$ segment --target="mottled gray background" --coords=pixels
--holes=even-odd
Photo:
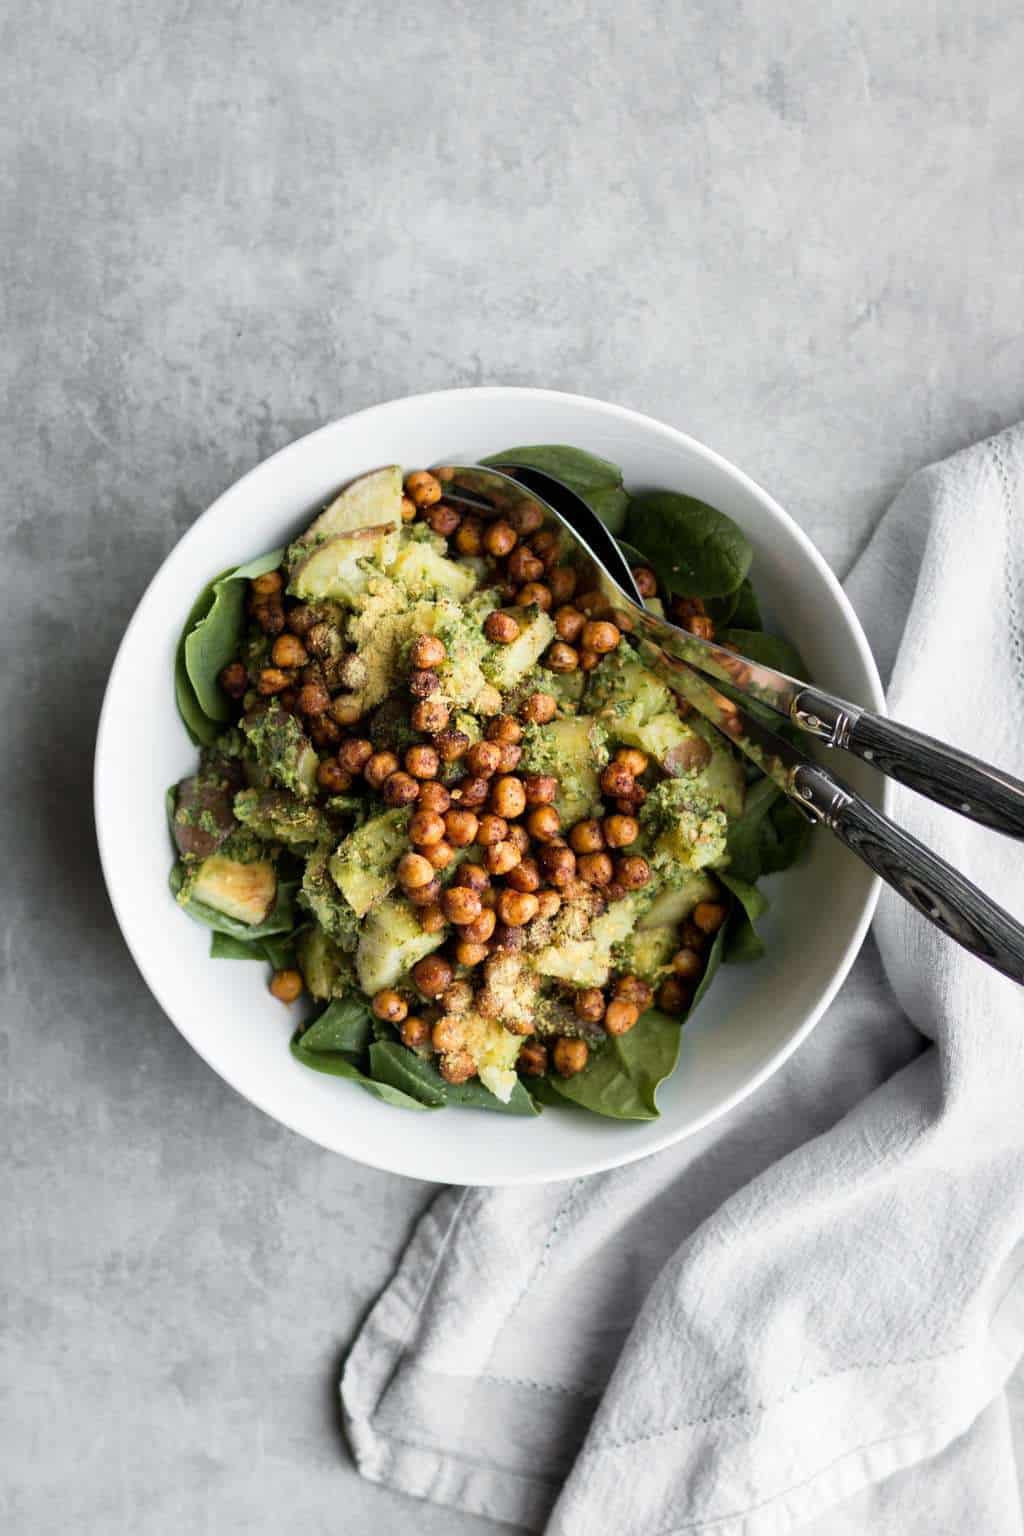
[[[68,7],[13,0],[0,19],[2,220],[4,731],[4,1048],[8,1078],[0,1239],[5,1283],[0,1524],[9,1536],[194,1533],[477,1533],[499,1529],[362,1484],[341,1447],[333,1406],[336,1365],[430,1191],[318,1151],[239,1100],[191,1052],[150,1000],[114,928],[96,864],[89,801],[92,736],[105,676],[124,624],[158,562],[213,496],[272,450],[336,415],[406,392],[479,381],[541,384],[603,396],[663,416],[730,456],[784,501],[842,571],[895,488],[914,467],[1002,426],[1024,412],[1021,79],[1024,21],[1016,2],[824,5],[812,0],[670,3],[306,0],[275,6],[228,0],[78,0]]]

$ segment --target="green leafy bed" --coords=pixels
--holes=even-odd
[[[292,1037],[291,1055],[309,1069],[351,1080],[385,1103],[411,1110],[433,1110],[453,1105],[530,1116],[546,1105],[575,1108],[624,1121],[657,1118],[657,1090],[677,1065],[683,1020],[651,1007],[628,1033],[593,1045],[586,1068],[567,1080],[552,1076],[517,1082],[506,1104],[476,1080],[457,1085],[446,1082],[431,1062],[403,1046],[375,1016],[353,981]],[[681,597],[702,599],[716,624],[716,635],[750,657],[805,677],[803,662],[785,640],[765,632],[749,574],[752,552],[744,533],[729,517],[694,497],[662,490],[630,496],[616,465],[570,446],[520,446],[491,457],[491,463],[513,460],[550,473],[576,490],[618,538],[630,562],[652,566],[664,590]],[[768,903],[757,882],[790,867],[804,852],[808,826],[773,784],[748,763],[744,814],[728,823],[727,863],[713,873],[733,898],[728,920],[717,932],[686,1018],[700,1005],[720,965],[755,960],[764,950],[755,926]],[[247,582],[282,565],[283,548],[220,575],[203,589],[188,615],[176,653],[174,679],[177,708],[194,744],[232,754],[232,709],[217,680],[223,667],[238,655],[244,633]],[[171,889],[190,917],[212,930],[210,954],[217,959],[257,960],[277,970],[295,966],[297,951],[312,926],[308,878],[303,892],[303,861],[286,848],[281,858],[276,899],[270,913],[255,927],[206,906],[188,890],[185,867],[177,862],[171,874]],[[174,829],[175,790],[168,791],[168,815]]]

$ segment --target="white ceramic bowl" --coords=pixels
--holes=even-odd
[[[679,431],[622,408],[582,397],[524,388],[482,388],[432,393],[382,404],[324,427],[272,456],[223,494],[189,530],[154,577],[125,634],[109,679],[95,754],[95,809],[102,864],[115,911],[130,950],[159,1004],[200,1055],[229,1083],[268,1114],[329,1149],[388,1171],[442,1182],[496,1184],[551,1181],[617,1166],[647,1155],[705,1126],[762,1084],[804,1040],[842,983],[863,939],[877,898],[877,881],[826,833],[817,833],[809,862],[771,881],[772,908],[764,921],[768,956],[755,965],[723,969],[684,1037],[678,1070],[660,1089],[660,1120],[627,1124],[550,1109],[534,1120],[457,1110],[415,1116],[380,1104],[350,1083],[311,1072],[291,1059],[287,1043],[296,1018],[269,996],[262,967],[208,959],[209,933],[177,911],[166,885],[170,854],[164,808],[165,789],[191,769],[196,755],[175,712],[171,665],[179,630],[197,591],[212,575],[287,540],[340,483],[376,465],[472,460],[514,444],[566,442],[620,463],[629,488],[664,487],[696,494],[734,517],[754,543],[756,589],[823,686],[862,705],[882,708],[882,688],[865,636],[834,576],[806,536],[771,498],[739,470]],[[880,781],[851,759],[842,770],[865,794],[880,797]]]

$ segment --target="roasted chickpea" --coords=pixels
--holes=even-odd
[[[411,852],[404,855],[399,861],[397,867],[397,876],[400,884],[407,890],[417,889],[430,883],[434,877],[434,870],[429,861],[419,853]]]
[[[483,548],[482,536],[483,532],[483,524],[481,519],[474,515],[464,515],[460,525],[455,534],[454,544],[458,553],[468,557],[475,557],[481,555]]]
[[[526,819],[526,827],[531,838],[542,843],[549,843],[559,836],[561,828],[559,813],[552,804],[542,804],[532,807]]]
[[[558,674],[569,674],[578,668],[579,659],[577,650],[561,641],[555,641],[548,648],[541,660],[542,666]]]
[[[535,606],[547,613],[552,607],[552,598],[550,590],[547,586],[539,582],[528,582],[519,589],[516,595],[516,601],[518,605],[524,608]]]
[[[704,963],[702,956],[695,950],[688,947],[682,947],[674,955],[672,961],[672,968],[675,975],[685,981],[693,980],[703,973]]]
[[[423,931],[431,933],[440,932],[447,924],[442,910],[438,903],[433,903],[418,910],[418,920]]]
[[[506,820],[501,816],[491,813],[487,813],[479,818],[478,827],[475,841],[485,847],[498,843],[506,839],[508,834],[508,825]]]
[[[271,636],[280,634],[285,626],[285,615],[280,596],[276,595],[267,598],[254,597],[250,603],[249,611],[263,633]]]
[[[658,1007],[667,1014],[681,1014],[688,1008],[692,994],[692,988],[678,976],[671,976],[662,982],[657,995]]]
[[[724,922],[728,914],[728,909],[723,903],[704,901],[697,904],[692,913],[692,921],[701,932],[709,935],[718,931]]]
[[[235,661],[230,663],[221,670],[218,679],[223,690],[233,699],[238,700],[243,697],[248,688],[248,676],[244,664],[240,661]]]
[[[518,848],[511,841],[505,840],[489,845],[485,855],[485,865],[492,876],[499,876],[506,875],[516,867],[521,861],[521,855]]]
[[[490,951],[487,943],[478,943],[463,938],[456,943],[454,951],[455,957],[458,963],[468,968],[476,966],[486,959]]]
[[[453,885],[443,892],[441,900],[442,909],[448,920],[459,926],[470,923],[478,917],[483,909],[479,894],[465,885]]]
[[[441,1004],[446,1014],[465,1014],[470,1010],[473,1004],[473,990],[468,981],[464,980],[455,980],[445,991],[441,999]]]
[[[576,878],[576,856],[567,846],[560,844],[548,844],[539,849],[538,862],[544,875],[553,886],[563,888]]]
[[[570,645],[575,645],[582,633],[585,622],[585,617],[579,610],[569,605],[565,605],[557,609],[553,616],[556,632],[560,640]]]
[[[383,1021],[398,1024],[408,1015],[408,1005],[398,992],[392,989],[383,989],[375,994],[371,1004],[372,1010],[376,1017]]]
[[[525,827],[520,823],[513,823],[509,829],[508,839],[518,850],[521,857],[527,853],[530,847],[530,837]]]
[[[297,1000],[303,991],[304,982],[300,972],[293,969],[282,969],[274,972],[269,987],[271,994],[281,1002],[289,1004]]]
[[[431,671],[429,667],[415,667],[408,676],[408,690],[415,699],[428,699],[431,693],[438,693],[441,682],[436,671]]]
[[[549,919],[555,916],[560,909],[562,902],[562,898],[558,892],[553,890],[544,890],[537,893],[538,905],[538,918],[544,918]]]
[[[525,934],[522,926],[511,926],[499,920],[496,924],[490,947],[491,951],[506,952],[514,952],[522,949],[525,941]]]
[[[633,569],[632,573],[638,589],[642,597],[647,598],[656,596],[658,588],[656,573],[650,567],[638,567]]]
[[[504,519],[500,518],[485,527],[483,542],[485,550],[495,558],[502,558],[510,554],[518,541],[518,537],[510,523]]]
[[[409,1048],[415,1049],[426,1044],[430,1037],[430,1026],[423,1017],[410,1015],[401,1024],[399,1032],[402,1043]]]
[[[623,766],[635,779],[643,774],[649,765],[649,758],[645,753],[636,748],[622,748],[616,751],[613,761]]]
[[[523,748],[518,744],[509,742],[498,744],[500,759],[497,772],[508,775],[515,772],[519,765],[523,754]]]
[[[474,743],[468,750],[465,756],[467,769],[471,775],[483,778],[490,778],[498,769],[501,759],[501,748],[497,743],[487,740],[482,740]]]
[[[386,779],[380,791],[382,799],[389,807],[396,808],[410,805],[416,802],[419,792],[419,782],[406,772],[397,771]]]
[[[281,692],[289,686],[291,680],[288,674],[279,668],[273,667],[264,667],[258,674],[256,686],[259,694],[265,696],[271,696]]]
[[[530,1039],[526,1041],[520,1051],[516,1063],[517,1070],[527,1076],[538,1077],[546,1074],[548,1062],[548,1051],[542,1042]]]
[[[371,755],[364,761],[363,770],[364,777],[370,786],[375,789],[380,789],[386,780],[400,768],[399,760],[393,752],[388,751],[372,752],[371,748]],[[340,754],[343,749],[339,749],[339,760],[341,760]]]
[[[469,923],[462,926],[460,931],[463,939],[469,942],[477,944],[486,944],[491,938],[494,932],[496,924],[496,914],[493,909],[484,907],[479,916]]]
[[[423,853],[435,871],[439,871],[447,867],[452,861],[455,855],[455,850],[445,839],[424,847]]]
[[[557,533],[550,529],[542,529],[531,538],[531,546],[534,552],[544,563],[546,567],[557,562],[559,550],[559,539]]]
[[[627,794],[618,798],[614,803],[616,812],[625,815],[633,815],[637,809],[641,806],[647,797],[647,791],[643,785],[635,781]]]
[[[353,781],[353,775],[342,768],[336,759],[329,758],[320,763],[317,773],[317,782],[320,788],[331,794],[340,794],[350,789]]]
[[[523,733],[522,727],[512,715],[503,714],[491,719],[488,723],[485,731],[486,739],[499,745],[510,744],[518,744],[522,741]]]
[[[329,711],[330,718],[340,727],[350,727],[358,723],[362,716],[362,710],[357,700],[351,696],[340,696],[332,700]]]
[[[434,1024],[431,1030],[431,1042],[436,1051],[456,1051],[463,1046],[465,1039],[465,1022],[457,1013],[445,1012]]]
[[[427,470],[411,472],[405,479],[405,494],[419,510],[434,505],[442,497],[442,486],[438,479]]]
[[[320,749],[331,749],[337,746],[341,738],[341,729],[329,716],[320,716],[310,722],[307,727],[311,739],[316,747]]]
[[[403,495],[400,503],[401,517],[403,522],[408,523],[414,520],[416,516],[417,509],[415,504],[410,497]]]
[[[297,693],[296,706],[299,712],[307,716],[316,717],[324,714],[329,709],[331,702],[330,694],[322,682],[311,682],[303,685]]]
[[[613,993],[615,997],[636,1005],[639,1012],[646,1010],[650,1005],[653,999],[653,988],[647,983],[633,973],[618,977],[614,982]]]
[[[556,798],[558,787],[558,779],[552,775],[536,774],[530,774],[524,778],[524,789],[528,806],[550,805]]]
[[[454,976],[453,969],[449,961],[442,955],[435,953],[422,958],[412,969],[412,979],[418,990],[425,996],[435,998],[441,996],[452,983]]]
[[[450,720],[450,710],[442,700],[435,698],[423,698],[413,708],[411,714],[411,724],[415,730],[428,734],[444,732]],[[423,675],[431,676],[435,674],[427,673]]]
[[[269,597],[281,592],[283,584],[283,579],[280,571],[275,570],[252,579],[250,584],[253,595],[264,598]]]
[[[301,638],[308,634],[309,632],[319,620],[317,613],[309,604],[299,604],[289,610],[286,619],[287,629]]]
[[[508,820],[513,820],[523,814],[526,807],[525,790],[521,780],[513,775],[499,775],[492,781],[490,793],[490,807],[495,814]]]
[[[435,874],[429,883],[415,888],[404,888],[404,894],[407,901],[416,908],[426,908],[432,906],[440,901],[441,891],[440,881]]]
[[[443,816],[449,809],[451,802],[450,793],[444,785],[432,780],[420,782],[417,803],[420,810],[435,812]]]
[[[437,752],[433,746],[425,744],[418,744],[407,748],[404,757],[404,765],[407,772],[417,779],[430,779],[436,777],[440,766]]]
[[[632,774],[621,762],[613,761],[604,767],[600,775],[600,786],[603,793],[614,798],[629,798],[635,785],[635,780]]]
[[[512,888],[522,892],[532,893],[537,891],[541,884],[541,877],[539,868],[535,859],[521,856],[519,862],[510,868],[507,874],[507,882]]]
[[[560,1037],[555,1042],[552,1054],[553,1065],[560,1076],[567,1078],[577,1074],[585,1068],[589,1054],[587,1043],[581,1039]]]
[[[585,648],[599,655],[610,653],[617,647],[621,639],[621,632],[616,625],[606,620],[590,620],[584,626],[582,634],[582,643]]]
[[[470,737],[463,731],[449,727],[438,731],[434,737],[434,745],[442,762],[447,764],[451,764],[458,761],[464,756],[470,745]]]
[[[509,514],[509,520],[517,533],[522,537],[527,537],[540,529],[543,523],[543,514],[540,508],[536,504],[523,502],[513,508]]]
[[[552,721],[557,711],[557,701],[552,694],[541,691],[537,691],[529,695],[522,704],[519,712],[522,719],[531,723],[543,724]]]
[[[600,821],[589,819],[579,822],[569,831],[568,840],[570,847],[578,854],[588,854],[602,851],[606,845]]]
[[[442,502],[431,507],[424,513],[424,519],[434,533],[444,538],[450,538],[460,525],[461,521],[461,514],[451,505]]]
[[[508,580],[517,584],[537,582],[544,572],[544,564],[528,546],[521,544],[512,551],[508,558],[506,569]]]
[[[599,654],[589,649],[584,648],[579,651],[579,667],[582,672],[587,673],[593,670],[599,665],[602,658]]]
[[[529,922],[537,915],[538,903],[535,895],[507,888],[499,893],[497,904],[497,914],[508,927],[519,927]]]
[[[614,998],[607,1006],[604,1018],[604,1028],[609,1035],[616,1036],[626,1033],[636,1024],[640,1012],[635,1004],[622,998]]]
[[[298,668],[308,664],[309,654],[298,637],[289,633],[283,633],[276,638],[271,650],[271,659],[275,666],[283,668]]]
[[[604,1016],[606,1003],[604,995],[599,988],[592,987],[576,991],[573,1000],[573,1009],[577,1017],[585,1022],[594,1023],[600,1022]]]
[[[555,606],[565,604],[574,596],[578,580],[576,572],[571,566],[561,565],[549,570],[547,580],[552,596]]]
[[[409,822],[409,839],[416,847],[423,848],[435,845],[445,838],[446,824],[441,815],[435,812],[420,809],[414,813]]]
[[[708,641],[714,640],[714,622],[708,615],[695,615],[686,621],[686,629],[696,637]]]
[[[605,842],[611,848],[625,847],[631,845],[639,835],[639,823],[632,815],[614,814],[605,818],[601,824]]]
[[[281,692],[278,696],[278,700],[282,707],[290,713],[294,713],[296,698],[296,690],[291,687]]]
[[[475,1076],[477,1071],[476,1064],[471,1054],[466,1049],[441,1053],[439,1069],[441,1075],[449,1084],[457,1085],[470,1080]]]
[[[447,839],[452,846],[460,848],[469,846],[476,838],[478,826],[478,819],[474,812],[460,808],[454,808],[447,813],[442,823],[442,835],[446,835]],[[410,836],[414,839],[412,822],[410,828]]]
[[[454,796],[461,808],[474,808],[483,805],[486,801],[490,792],[490,783],[488,779],[468,775],[455,787]]]
[[[415,670],[436,668],[445,661],[447,653],[443,642],[435,636],[423,633],[415,638],[410,649],[409,657],[411,667]]]
[[[504,610],[496,609],[489,614],[483,623],[483,631],[487,639],[494,644],[508,645],[517,639],[521,632],[519,623],[514,615]]]
[[[612,881],[614,870],[611,856],[605,852],[582,854],[577,861],[577,869],[579,877],[592,886],[607,886]]]
[[[650,881],[651,870],[647,860],[638,855],[624,855],[616,861],[614,871],[615,878],[627,891],[640,889]]]
[[[609,602],[605,594],[598,589],[590,589],[576,597],[576,605],[589,617],[606,613],[610,606]]]

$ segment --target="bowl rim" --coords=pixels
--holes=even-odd
[[[168,560],[186,550],[228,497],[233,497],[272,463],[279,467],[340,426],[366,421],[396,406],[459,399],[549,400],[584,408],[598,416],[649,432],[709,463],[745,488],[787,529],[828,590],[844,619],[863,670],[867,692],[866,707],[885,713],[885,693],[875,660],[859,618],[837,577],[808,534],[773,496],[731,461],[683,431],[642,412],[588,395],[530,386],[485,385],[441,389],[393,397],[328,421],[265,457],[221,491],[163,557],[138,600],[117,649],[107,680],[96,731],[93,776],[93,813],[100,863],[109,900],[121,935],[144,982],[163,1012],[200,1058],[239,1095],[274,1120],[313,1143],[364,1166],[429,1182],[429,1177],[385,1151],[367,1156],[360,1147],[341,1149],[308,1130],[296,1116],[271,1106],[266,1097],[239,1087],[204,1051],[201,1031],[181,1024],[165,999],[164,988],[131,936],[121,906],[105,831],[102,782],[108,756],[115,685],[150,596]],[[827,986],[794,1033],[741,1085],[685,1127],[666,1127],[664,1133],[636,1148],[610,1137],[607,1157],[584,1156],[548,1177],[542,1172],[516,1172],[475,1181],[479,1186],[502,1187],[536,1184],[581,1177],[637,1162],[705,1129],[756,1092],[806,1040],[842,987],[867,935],[878,902],[882,882],[876,874],[869,883],[856,924]],[[893,786],[888,779],[881,779],[879,800],[883,813],[891,815]]]

